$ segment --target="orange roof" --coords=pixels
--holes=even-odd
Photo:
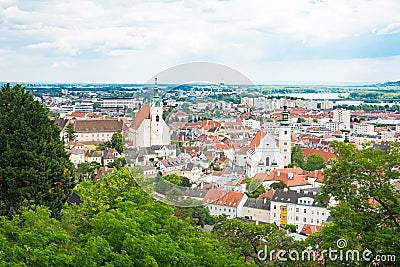
[[[260,179],[263,181],[281,181],[290,187],[293,186],[307,185],[310,184],[307,180],[308,177],[306,172],[300,168],[285,168],[283,169],[276,169],[269,172],[257,173],[254,177],[254,179]]]
[[[203,122],[202,120],[202,125],[201,127],[205,130],[209,130],[214,127],[220,127],[222,123],[210,120],[204,120]]]
[[[273,195],[274,195],[275,191],[274,189],[269,189],[271,190],[267,190],[257,198],[263,199],[265,198],[268,199],[272,199]]]
[[[207,204],[212,204],[216,205],[234,207],[238,207],[239,204],[243,198],[244,194],[245,193],[229,191],[222,190],[212,189],[207,192],[207,193],[203,199],[203,202]]]
[[[339,130],[336,131],[331,134],[337,135],[339,135],[343,134],[343,132]]]
[[[86,113],[80,112],[70,112],[72,113],[68,116],[79,117],[85,117]]]
[[[260,144],[261,139],[265,137],[266,133],[265,133],[260,130],[259,130],[253,139],[250,144],[250,146],[254,151]]]
[[[310,148],[304,148],[302,149],[305,157],[308,157],[312,155],[312,154],[316,154],[322,156],[327,163],[331,158],[337,158],[336,154],[334,154],[334,153],[322,150]]]
[[[310,235],[316,232],[317,232],[321,231],[322,227],[322,226],[315,225],[305,224],[300,232],[301,233],[308,235]]]
[[[144,119],[149,119],[150,117],[150,105],[144,105],[138,112],[135,117],[133,124],[133,128],[138,129],[141,124],[142,123]]]

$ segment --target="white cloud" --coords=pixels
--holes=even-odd
[[[54,68],[70,68],[74,65],[68,62],[62,61],[58,61],[60,62],[54,62],[51,67]]]
[[[396,22],[388,25],[384,28],[380,30],[377,32],[379,35],[390,34],[400,34],[400,22]]]
[[[163,1],[143,1],[105,0],[99,1],[79,0],[57,1],[59,0],[37,1],[26,0],[12,1],[0,0],[0,49],[10,49],[31,61],[33,54],[40,61],[35,64],[49,67],[60,58],[73,59],[81,62],[74,67],[81,75],[83,67],[90,68],[90,64],[109,66],[125,64],[124,68],[136,69],[145,80],[150,69],[156,71],[175,64],[196,60],[207,60],[239,66],[264,66],[272,58],[276,61],[286,61],[286,55],[292,53],[302,53],[302,47],[322,47],[365,34],[371,34],[377,38],[383,34],[400,34],[400,0],[330,0],[320,1],[298,0],[260,0],[246,1],[242,0],[222,1],[207,0]],[[294,76],[297,72],[293,70],[288,73],[283,68],[280,73]],[[123,71],[115,75],[121,78]],[[340,61],[334,65],[345,63]],[[342,75],[335,78],[342,79]]]

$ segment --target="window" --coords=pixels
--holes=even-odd
[[[313,223],[313,219],[311,219],[311,223]]]
[[[276,209],[276,205],[274,205],[274,209]]]
[[[287,144],[287,142],[284,142],[285,147]]]
[[[319,224],[319,219],[317,219],[317,224]]]
[[[274,218],[276,218],[276,213],[274,213]]]
[[[298,215],[297,217],[296,215],[296,221],[300,220],[299,219]]]
[[[266,166],[270,166],[270,158],[268,157],[266,157],[266,164],[265,162]]]
[[[317,211],[317,215],[319,215],[319,211]]]
[[[306,209],[304,209],[304,213],[307,213]]]
[[[314,214],[314,211],[312,211],[311,214]]]
[[[299,212],[299,208],[296,208],[296,212]]]
[[[159,115],[156,115],[156,122],[159,122],[160,120],[160,119]]]
[[[284,132],[284,135],[287,135],[288,133],[288,131],[286,129]]]
[[[322,223],[323,225],[324,221],[323,219],[321,223]]]
[[[303,220],[303,222],[306,222],[306,217],[304,217]]]
[[[324,212],[322,212],[322,216],[324,216]]]

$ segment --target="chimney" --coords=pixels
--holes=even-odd
[[[279,178],[280,174],[280,170],[277,171],[277,175]]]

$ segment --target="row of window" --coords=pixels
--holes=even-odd
[[[286,207],[282,207],[281,210],[282,211],[286,211],[287,209]],[[303,213],[307,213],[307,209],[305,209],[307,208],[303,209]],[[276,204],[275,206],[274,204],[273,209],[275,209],[276,211],[277,207]],[[296,212],[300,212],[300,209],[298,208],[296,208]],[[323,210],[321,213],[322,216],[324,216],[325,215]],[[314,214],[315,213],[313,209],[311,212],[311,214]],[[316,214],[319,215],[320,213],[319,211],[316,211]],[[292,208],[289,208],[289,211],[292,211]],[[309,200],[307,204],[310,204],[310,202]],[[304,204],[306,204],[305,202],[307,201],[304,201]]]
[[[212,209],[213,211],[212,206],[209,206],[210,211],[212,211]],[[226,212],[227,210],[226,208],[223,208],[223,211]],[[215,210],[217,210],[217,207],[215,205],[214,210]],[[231,212],[231,210],[229,207],[228,210],[228,212]],[[219,208],[218,210],[221,211],[222,211],[222,208]],[[232,212],[233,212],[236,210],[232,209]]]

